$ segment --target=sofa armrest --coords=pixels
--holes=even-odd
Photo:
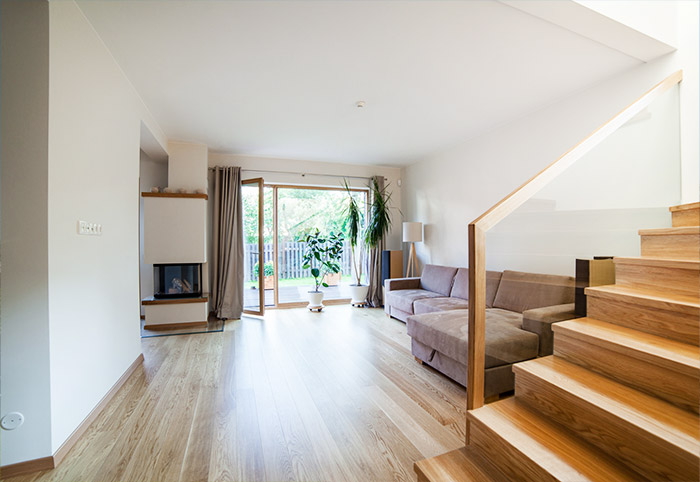
[[[384,297],[383,295],[385,312],[389,315],[391,314],[391,307],[388,301],[387,292],[408,289],[418,289],[420,286],[420,277],[412,277],[410,278],[395,278],[385,279],[384,284]]]
[[[529,331],[538,335],[540,339],[539,346],[539,356],[545,356],[553,354],[553,333],[551,327],[552,323],[576,318],[574,302],[567,304],[557,305],[527,310],[523,314],[522,329]]]
[[[420,277],[412,277],[410,278],[394,278],[385,280],[385,288],[386,292],[407,289],[418,289],[420,286]]]

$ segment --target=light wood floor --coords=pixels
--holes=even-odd
[[[327,307],[320,315],[304,309],[268,311],[264,320],[250,317],[226,323],[225,332],[143,339],[144,366],[133,375],[56,470],[8,480],[19,481],[259,481],[366,481],[415,480],[413,462],[464,446],[466,390],[431,369],[417,364],[411,355],[405,324],[386,317],[381,309],[355,309],[346,305]]]

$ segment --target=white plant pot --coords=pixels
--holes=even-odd
[[[315,310],[319,312],[325,307],[322,303],[324,293],[319,291],[309,291],[308,293],[309,299],[309,303],[307,307],[309,310],[313,311]]]
[[[364,305],[368,292],[369,286],[365,285],[350,285],[351,299],[351,305],[355,306],[356,305]]]

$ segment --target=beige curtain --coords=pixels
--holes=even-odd
[[[243,263],[244,257],[242,208],[241,167],[216,167],[214,171],[213,240],[211,267],[212,272],[211,307],[219,319],[240,319],[243,307]]]
[[[369,285],[368,294],[366,302],[373,307],[379,307],[383,306],[383,289],[381,280],[382,276],[382,252],[385,248],[385,242],[383,238],[377,247],[373,248],[369,248]],[[372,203],[374,192],[373,187],[376,179],[380,192],[384,189],[384,176],[375,176],[369,180],[370,190],[370,204]]]

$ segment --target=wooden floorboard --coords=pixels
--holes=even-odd
[[[271,311],[263,318],[249,317],[225,323],[224,332],[142,339],[145,362],[131,377],[55,470],[7,479],[20,482],[65,481],[298,481],[415,480],[413,462],[461,447],[464,439],[466,396],[464,388],[413,359],[405,324],[386,317],[383,310],[332,306],[317,314],[301,309]]]

